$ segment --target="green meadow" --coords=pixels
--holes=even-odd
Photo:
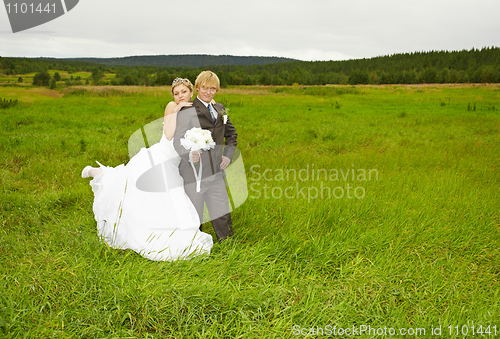
[[[143,126],[161,117],[168,102],[172,100],[167,88],[122,87],[86,87],[78,91],[14,86],[0,87],[0,99],[18,99],[18,104],[0,110],[1,129],[0,138],[0,338],[256,338],[347,337],[347,333],[364,338],[395,336],[454,337],[500,335],[500,85],[417,85],[407,86],[246,87],[225,88],[214,98],[230,109],[229,117],[237,129],[239,146],[246,169],[248,197],[244,204],[233,212],[234,241],[215,245],[210,256],[175,262],[153,262],[131,251],[114,250],[99,241],[92,209],[93,195],[88,179],[80,178],[81,169],[98,161],[111,167],[128,162],[128,138]],[[209,223],[203,229],[215,236]]]

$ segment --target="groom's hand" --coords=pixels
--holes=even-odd
[[[227,157],[226,156],[222,156],[222,160],[220,166],[221,170],[223,170],[227,168],[231,160]]]

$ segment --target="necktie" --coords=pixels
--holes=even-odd
[[[215,123],[216,120],[214,112],[211,103],[210,105],[209,103],[208,108],[210,112],[214,123]]]

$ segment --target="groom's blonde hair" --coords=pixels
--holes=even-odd
[[[195,83],[195,87],[198,88],[203,87],[201,86],[210,87],[215,86],[218,92],[220,89],[220,81],[216,74],[214,72],[210,71],[207,70],[200,73],[197,77]]]

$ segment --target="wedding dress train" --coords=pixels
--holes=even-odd
[[[103,172],[95,177],[90,183],[95,196],[93,206],[99,237],[112,248],[131,249],[151,260],[165,260],[169,261],[188,258],[195,255],[210,253],[213,243],[212,236],[199,230],[200,221],[197,212],[184,190],[182,178],[178,171],[179,157],[170,141],[163,135],[160,142],[148,148],[143,148],[125,165],[120,165],[114,168],[101,165]],[[163,180],[144,180],[144,174],[154,166],[159,164],[163,166],[155,166],[162,171]]]

